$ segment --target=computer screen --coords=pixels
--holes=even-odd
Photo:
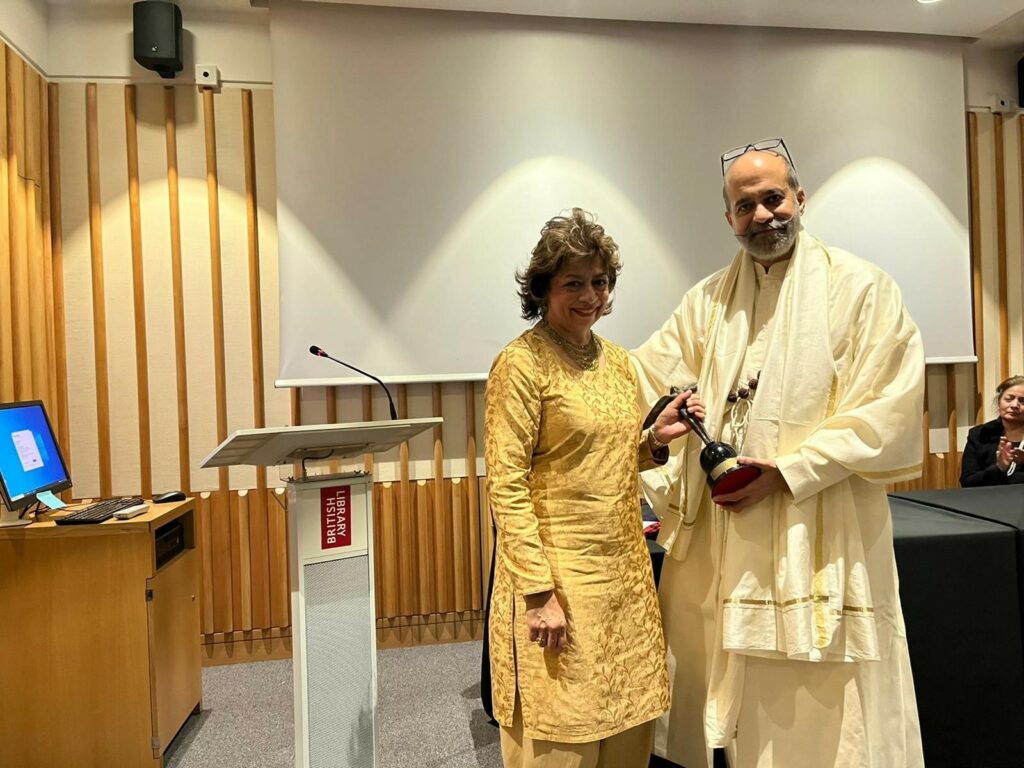
[[[38,492],[62,490],[71,486],[67,470],[42,403],[38,401],[0,403],[0,496],[7,507],[12,510],[24,507],[34,502]]]

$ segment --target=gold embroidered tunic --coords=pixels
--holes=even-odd
[[[638,468],[654,464],[641,436],[635,374],[624,350],[603,340],[604,360],[596,371],[582,371],[567,361],[536,327],[511,342],[495,360],[488,380],[485,413],[485,446],[489,502],[499,531],[489,626],[494,716],[503,725],[511,725],[518,689],[526,737],[569,743],[597,741],[658,717],[670,707],[661,618],[638,503]],[[568,620],[570,646],[558,656],[528,641],[525,596],[554,588]]]

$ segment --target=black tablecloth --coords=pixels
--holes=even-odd
[[[967,516],[925,502],[949,503],[948,492],[933,492],[939,495],[919,494],[891,497],[895,550],[900,580],[900,591],[913,669],[927,768],[1019,768],[1024,765],[1024,650],[1021,635],[1015,532],[1007,525]],[[971,514],[983,506],[981,498],[970,499]]]
[[[890,498],[899,498],[972,516],[995,522],[1003,523],[1019,530],[1024,530],[1024,485],[980,487],[927,491],[902,492],[891,494]]]
[[[904,492],[891,494],[890,498],[898,498],[1002,524],[1019,531],[1024,531],[1024,485],[960,488],[943,490]]]
[[[1024,485],[962,488],[932,491],[905,492],[893,494],[893,498],[900,498],[1003,525],[1016,531],[1016,551],[1018,582],[1017,590],[1020,614],[1024,620]]]

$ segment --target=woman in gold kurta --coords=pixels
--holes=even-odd
[[[625,350],[594,335],[590,327],[609,310],[609,297],[620,269],[616,244],[586,212],[574,208],[571,216],[548,221],[526,271],[518,276],[524,317],[541,321],[505,347],[494,362],[487,384],[485,438],[489,501],[499,533],[489,627],[494,715],[502,727],[502,750],[506,768],[626,768],[647,766],[653,742],[653,721],[670,707],[660,612],[639,510],[638,468],[668,459],[665,444],[689,430],[677,413],[690,393],[684,393],[661,414],[652,428],[641,434],[635,375]],[[694,399],[690,410],[702,408]]]

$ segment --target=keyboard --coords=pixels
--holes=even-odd
[[[104,500],[93,504],[54,520],[57,525],[72,525],[101,523],[111,518],[117,512],[134,507],[142,507],[146,504],[141,497],[128,497],[130,498]]]

